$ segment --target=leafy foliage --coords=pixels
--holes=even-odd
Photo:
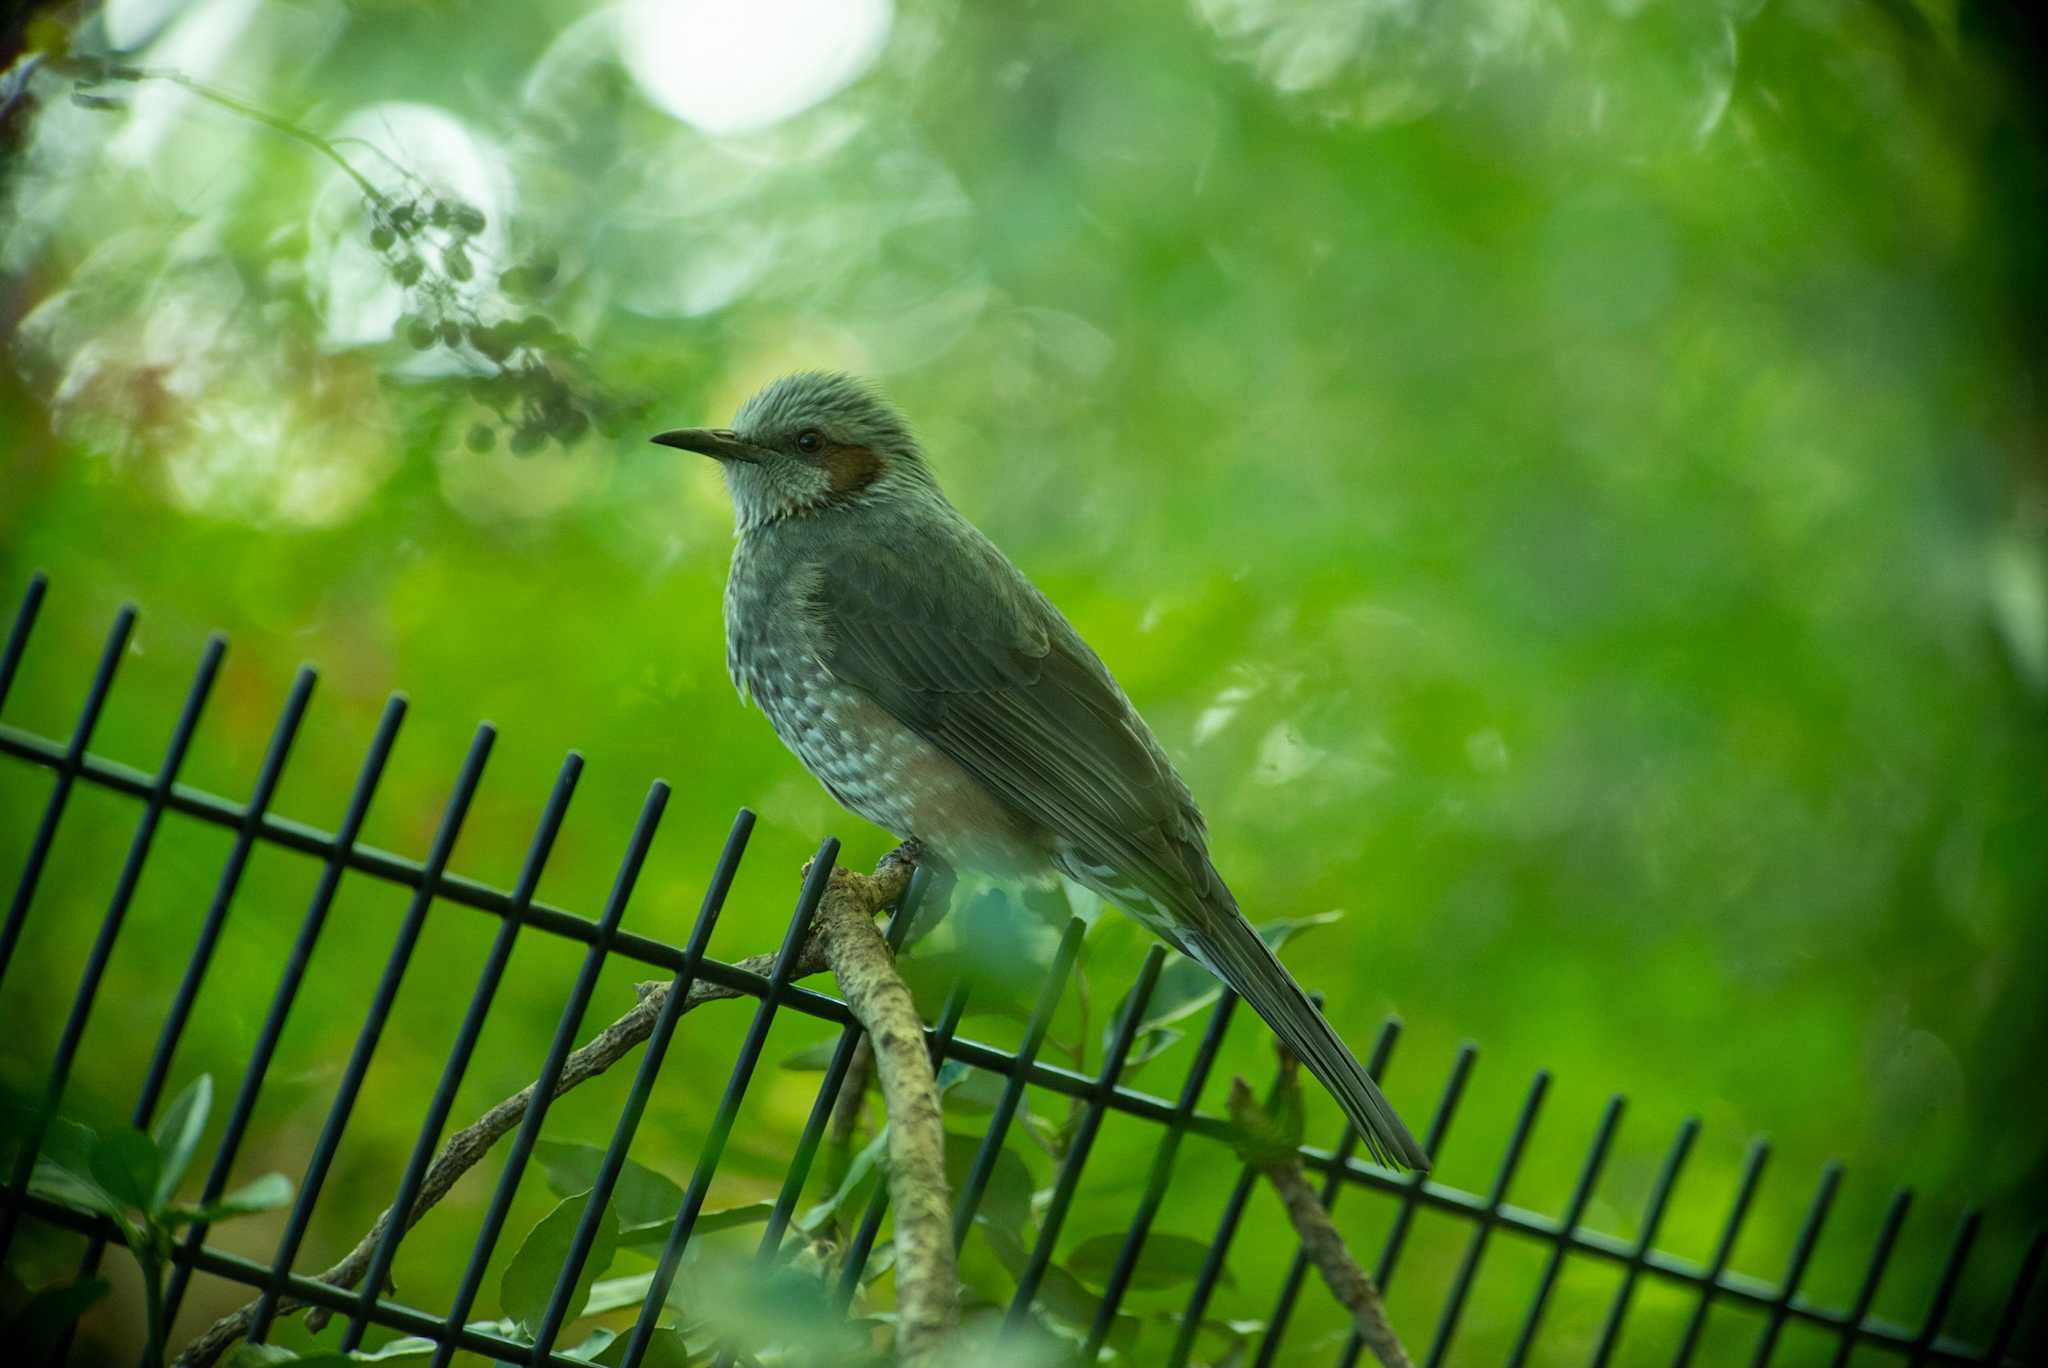
[[[31,1193],[112,1222],[142,1272],[146,1307],[149,1362],[161,1362],[165,1351],[162,1311],[163,1283],[174,1239],[181,1228],[277,1209],[291,1200],[292,1186],[282,1174],[266,1174],[219,1197],[188,1204],[176,1200],[205,1130],[213,1094],[212,1078],[202,1073],[174,1098],[150,1134],[127,1128],[103,1130],[12,1101],[0,1109],[0,1158],[33,1145],[36,1156],[30,1184]],[[105,1279],[85,1278],[70,1285],[41,1289],[6,1334],[10,1343],[51,1343],[109,1290]]]

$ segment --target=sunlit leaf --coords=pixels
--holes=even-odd
[[[199,1074],[171,1103],[151,1133],[162,1158],[162,1170],[150,1204],[153,1209],[163,1207],[173,1199],[202,1137],[212,1102],[213,1084],[210,1074]]]
[[[164,1209],[164,1217],[172,1226],[194,1222],[209,1223],[238,1216],[278,1209],[290,1203],[294,1192],[291,1181],[282,1173],[269,1173],[252,1180],[211,1203],[200,1205],[174,1205]]]

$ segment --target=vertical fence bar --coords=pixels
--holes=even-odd
[[[853,1240],[847,1248],[833,1302],[842,1311],[848,1307],[864,1273],[889,1201],[887,1183],[877,1183]],[[964,1011],[967,995],[967,984],[964,975],[954,985],[929,1040],[930,1054],[936,1068],[950,1046]]]
[[[840,848],[837,839],[828,838],[814,857],[781,946],[709,1131],[621,1360],[621,1368],[636,1368],[647,1351],[657,1322],[679,1268],[682,1254],[697,1220],[775,1016],[792,977],[817,906],[825,892]],[[565,1304],[568,1288],[558,1283],[544,1326],[535,1341],[535,1364],[549,1350],[562,1318],[557,1303]],[[563,1277],[573,1283],[573,1275],[566,1266]]]
[[[1164,963],[1166,950],[1155,944],[1147,954],[1129,999],[1130,1005],[1119,1026],[1060,1171],[1060,1175],[1042,1221],[1039,1235],[1005,1317],[1005,1330],[1014,1330],[1026,1315],[1053,1254],[1059,1234],[1102,1120],[1109,1091],[1114,1090],[1136,1036],[1143,1014]]]
[[[1464,1043],[1452,1064],[1427,1134],[1423,1139],[1423,1154],[1442,1158],[1444,1143],[1450,1136],[1450,1124],[1464,1095],[1464,1084],[1472,1076],[1480,1051]],[[1428,1174],[1409,1171],[1403,1181],[1405,1188],[1392,1225],[1386,1231],[1386,1243],[1380,1247],[1380,1261],[1371,1274],[1383,1297],[1392,1281],[1411,1226],[1415,1221],[1415,1208]],[[1337,1361],[1344,1368],[1351,1368],[1366,1351],[1366,1337],[1354,1329]]]
[[[1618,1342],[1635,1286],[1662,1221],[1670,1195],[1699,1131],[1698,1119],[1689,1117],[1683,1123],[1653,1185],[1640,1231],[1624,1269],[1623,1278],[1605,1319],[1592,1361],[1596,1368],[1603,1368]]]
[[[2003,1365],[2014,1342],[2036,1277],[2048,1248],[2048,1229],[2037,1229],[2021,1259],[1993,1337],[1981,1362],[1992,1365]]]
[[[1753,1368],[1765,1368],[1774,1353],[1791,1301],[1795,1296],[1827,1218],[1840,1183],[1843,1166],[1837,1161],[1831,1161],[1824,1169],[1820,1183],[1797,1237],[1781,1286],[1771,1305],[1764,1330],[1752,1359]]]
[[[286,1021],[304,977],[350,853],[358,837],[407,709],[403,695],[393,695],[386,704],[357,778],[329,855],[256,1041],[201,1194],[201,1205],[213,1203],[224,1191]],[[191,1260],[203,1243],[208,1225],[195,1221],[187,1230],[181,1247],[182,1257],[174,1258],[165,1293],[164,1324],[173,1323],[191,1274]]]
[[[1035,1062],[1073,968],[1086,927],[1079,918],[1072,918],[1064,931],[1005,1084],[963,1188],[956,1199],[952,1234],[956,1251],[962,1247],[1024,1094],[1028,1073]]]
[[[608,1147],[586,1198],[571,1245],[536,1334],[534,1362],[538,1365],[550,1352],[568,1312],[568,1305],[594,1243],[682,1012],[703,951],[700,945],[695,963],[687,958],[678,971],[642,1051],[642,1057]],[[629,900],[640,868],[638,861],[623,875],[614,896],[623,903]],[[648,800],[653,810],[649,833],[669,795],[668,785],[658,782]]]
[[[96,728],[119,663],[125,652],[137,616],[133,605],[122,606],[106,639],[89,689],[63,758],[57,767],[55,780],[4,922],[0,927],[0,982],[4,980],[14,954],[24,922],[91,737]],[[17,618],[16,635],[25,641],[27,630],[23,624],[35,615],[24,605],[25,618]],[[32,597],[40,601],[32,586]]]
[[[1476,1061],[1476,1048],[1468,1044],[1460,1048],[1424,1140],[1426,1154],[1438,1159]],[[1373,1275],[1375,1282],[1384,1295],[1395,1272],[1416,1207],[1419,1192],[1427,1180],[1426,1174],[1412,1171],[1404,1176],[1407,1190],[1396,1213]]]
[[[245,843],[253,844],[256,818],[245,819],[230,864],[234,877],[225,870],[158,1038],[129,1123],[137,1130],[148,1130],[226,914],[229,901],[248,853]],[[314,674],[301,668],[260,766],[251,808],[267,806],[310,697]],[[217,632],[208,638],[207,654],[200,667],[209,694],[226,648],[226,639]],[[78,1276],[83,1279],[96,1271],[107,1247],[102,1239],[93,1237],[81,1258]],[[68,1359],[73,1326],[58,1338],[49,1360],[54,1365]],[[167,782],[153,789],[149,802],[153,811],[160,812],[170,789]]]
[[[131,1119],[137,1129],[146,1128],[164,1089],[176,1053],[232,903],[290,753],[318,675],[309,667],[301,667],[295,676],[282,716],[274,729],[232,847],[157,1042]]]
[[[1427,1359],[1428,1368],[1437,1368],[1445,1357],[1500,1208],[1505,1198],[1551,1079],[1548,1070],[1539,1070],[1517,1119],[1484,1208],[1478,1218],[1450,1290]]]
[[[1912,1201],[1912,1191],[1901,1188],[1894,1193],[1883,1219],[1866,1272],[1840,1334],[1840,1339],[1833,1362],[1835,1368],[1846,1368],[1855,1348]]]
[[[1185,1080],[1142,1196],[1116,1260],[1083,1351],[1083,1362],[1095,1362],[1112,1329],[1118,1309],[1135,1272],[1145,1243],[1169,1186],[1177,1153],[1223,1041],[1238,996],[1226,987],[1219,996]],[[1383,1039],[1393,1025],[1382,1029]]]
[[[1271,1368],[1307,1273],[1308,1259],[1305,1249],[1297,1248],[1280,1290],[1255,1362],[1255,1368]],[[1354,1126],[1347,1120],[1334,1155],[1334,1162],[1325,1179],[1320,1198],[1325,1210],[1332,1210],[1345,1181],[1344,1173],[1361,1139]],[[1386,1065],[1399,1032],[1399,1022],[1390,1019],[1383,1024],[1367,1067],[1369,1074],[1377,1081]],[[1313,1000],[1319,1012],[1322,1006],[1319,995]]]
[[[31,576],[13,620],[4,650],[0,650],[0,707],[4,707],[5,701],[9,695],[30,634],[37,619],[47,590],[47,576],[39,570]]]
[[[1956,1288],[1980,1228],[1981,1211],[1969,1210],[1963,1217],[1954,1236],[1949,1255],[1920,1329],[1913,1341],[1908,1362],[1915,1367],[1927,1361],[1945,1320]]]
[[[433,1356],[430,1368],[445,1368],[454,1355],[456,1339],[473,1308],[526,1167],[558,1088],[575,1038],[623,915],[626,901],[615,894],[628,869],[637,869],[653,837],[654,794],[650,791],[595,935],[588,949],[536,1079],[528,1091],[529,1102],[515,1136]],[[711,931],[726,900],[756,821],[753,813],[743,808],[737,813],[702,901],[684,957],[688,966],[701,962]]]
[[[1556,1239],[1551,1242],[1544,1269],[1509,1358],[1509,1364],[1517,1367],[1524,1362],[1533,1344],[1548,1300],[1563,1266],[1570,1243],[1595,1188],[1626,1104],[1624,1096],[1617,1094],[1610,1098],[1604,1110],[1587,1157],[1561,1218]]]
[[[442,875],[466,817],[496,736],[494,728],[485,723],[476,732],[434,837],[418,883],[386,963],[280,1238],[270,1277],[260,1295],[246,1335],[251,1344],[266,1340],[285,1277],[291,1270],[405,974]]]
[[[154,841],[170,789],[183,764],[196,726],[216,679],[225,644],[217,635],[209,640],[173,731],[135,830],[106,913],[83,970],[53,1058],[41,1109],[32,1117],[9,1177],[4,1208],[0,1208],[0,1264],[4,1262],[17,1226],[20,1199],[25,1195],[46,1128],[59,1106],[112,952],[129,910],[146,859]]]
[[[583,756],[573,751],[567,756],[544,808],[501,923],[481,970],[469,1005],[393,1199],[387,1209],[387,1223],[359,1289],[358,1300],[340,1344],[342,1353],[352,1353],[360,1346],[371,1309],[387,1281],[399,1244],[412,1223],[410,1215],[506,968],[523,920],[560,830],[583,767]]]
[[[1248,1164],[1242,1166],[1236,1183],[1226,1201],[1217,1229],[1182,1314],[1175,1342],[1166,1361],[1170,1368],[1184,1368],[1191,1354],[1209,1299],[1226,1266],[1227,1255],[1257,1177],[1256,1169]]]
[[[1674,1361],[1674,1368],[1684,1368],[1690,1361],[1702,1336],[1720,1282],[1726,1271],[1770,1153],[1769,1143],[1759,1137],[1748,1147],[1728,1217],[1700,1286],[1700,1296],[1690,1317]]]
[[[1411,1171],[1404,1176],[1404,1191],[1372,1276],[1383,1295],[1390,1284],[1418,1203],[1420,1192],[1426,1181],[1426,1173]],[[1425,1153],[1438,1159],[1476,1059],[1476,1048],[1468,1044],[1461,1047],[1423,1141]],[[1364,1336],[1355,1328],[1351,1333],[1339,1361],[1343,1368],[1354,1368],[1364,1350]]]

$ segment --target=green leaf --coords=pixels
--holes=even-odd
[[[1022,1159],[1006,1145],[997,1152],[988,1182],[975,1217],[995,1224],[1020,1235],[1030,1226],[1034,1183]],[[945,1136],[947,1180],[952,1193],[957,1197],[964,1187],[982,1143],[982,1137],[949,1133]]]
[[[1038,1296],[1039,1305],[1056,1320],[1073,1330],[1084,1331],[1091,1327],[1101,1307],[1101,1299],[1086,1289],[1072,1273],[1056,1263],[1047,1265],[1041,1280]],[[1013,1278],[1020,1278],[1028,1265],[1029,1253],[1020,1237],[999,1227],[983,1227],[984,1233],[993,1252]],[[1121,1352],[1127,1352],[1141,1329],[1141,1321],[1135,1316],[1119,1312],[1112,1322],[1109,1344]]]
[[[830,1298],[815,1274],[789,1265],[762,1268],[749,1259],[709,1271],[701,1299],[706,1331],[744,1356],[762,1355],[773,1346],[778,1350],[775,1361],[784,1363],[845,1365],[863,1359],[861,1337]]]
[[[783,1058],[779,1063],[783,1070],[813,1072],[826,1070],[836,1052],[840,1042],[836,1037],[818,1042]]]
[[[395,1361],[413,1358],[430,1358],[437,1349],[436,1342],[430,1339],[414,1336],[395,1338],[374,1351],[357,1351],[354,1357],[357,1362]],[[479,1329],[479,1323],[471,1322],[467,1328]]]
[[[674,1181],[629,1159],[620,1172],[611,1198],[620,1226],[642,1226],[659,1221],[673,1221],[682,1204],[684,1192]],[[533,1154],[543,1167],[550,1190],[564,1197],[591,1191],[606,1153],[597,1147],[571,1142],[540,1140]]]
[[[153,1196],[152,1209],[162,1208],[172,1201],[203,1135],[213,1097],[213,1083],[210,1075],[200,1074],[175,1098],[151,1132],[162,1159],[162,1170]]]
[[[1221,996],[1221,982],[1198,962],[1176,953],[1169,958],[1156,983],[1140,1024],[1141,1034],[1190,1016],[1214,1003]],[[1258,935],[1276,952],[1292,938],[1312,929],[1341,920],[1343,912],[1334,910],[1306,917],[1274,920],[1258,927]],[[1127,992],[1110,1016],[1104,1028],[1102,1042],[1105,1052],[1110,1048],[1130,1001]]]
[[[242,1342],[237,1345],[228,1360],[229,1368],[266,1368],[270,1365],[296,1362],[300,1358],[295,1352],[277,1345]]]
[[[163,1157],[154,1140],[139,1131],[122,1129],[101,1136],[91,1155],[91,1175],[102,1188],[125,1206],[146,1212],[151,1210],[163,1167]]]
[[[797,1229],[807,1234],[815,1232],[851,1202],[857,1191],[864,1191],[869,1179],[886,1154],[889,1134],[888,1126],[885,1122],[872,1141],[856,1155],[836,1191],[828,1198],[810,1208],[794,1222]]]
[[[1147,1236],[1129,1284],[1138,1290],[1158,1290],[1196,1279],[1205,1263],[1211,1247],[1205,1243],[1185,1236],[1154,1231]],[[1086,1239],[1069,1253],[1063,1263],[1073,1274],[1092,1287],[1106,1287],[1125,1242],[1126,1232],[1109,1232]],[[1225,1268],[1223,1282],[1233,1281]]]
[[[999,1103],[1006,1084],[1004,1077],[990,1071],[969,1066],[956,1060],[949,1060],[939,1071],[937,1081],[947,1107],[970,1114],[986,1114],[992,1112]]]
[[[37,1158],[49,1160],[80,1174],[89,1173],[90,1154],[99,1137],[92,1128],[60,1116],[49,1115],[45,1107],[12,1094],[0,1096],[0,1153],[12,1160],[29,1141],[31,1134],[40,1130],[41,1138],[37,1146]]]
[[[692,1229],[692,1237],[767,1221],[774,1209],[773,1201],[764,1200],[720,1210],[701,1212]],[[665,1244],[674,1225],[673,1215],[660,1221],[621,1227],[620,1234],[620,1247],[632,1247]]]
[[[600,1356],[615,1345],[623,1352],[625,1337],[612,1329],[600,1327],[593,1330],[582,1340],[573,1345],[561,1348],[559,1352],[569,1357],[595,1363],[601,1361]]]
[[[654,1273],[647,1272],[621,1277],[602,1279],[593,1282],[583,1315],[592,1316],[643,1303],[653,1280]]]
[[[104,1215],[125,1223],[127,1214],[121,1202],[87,1173],[81,1173],[47,1158],[38,1158],[31,1174],[30,1190],[39,1196],[87,1212]]]
[[[643,1368],[689,1368],[692,1356],[684,1332],[668,1327],[658,1327],[652,1331],[640,1362]],[[619,1333],[607,1348],[594,1359],[607,1368],[620,1368],[631,1340],[631,1330]]]
[[[280,1208],[291,1202],[294,1190],[290,1180],[284,1174],[272,1172],[254,1179],[213,1202],[202,1205],[179,1204],[164,1208],[161,1214],[163,1220],[173,1227],[196,1222],[208,1223]]]
[[[10,1349],[22,1363],[37,1364],[47,1360],[78,1319],[108,1292],[110,1285],[105,1278],[87,1277],[67,1285],[49,1287],[39,1290],[7,1325],[7,1333]]]
[[[530,1231],[501,1276],[500,1307],[505,1315],[532,1332],[539,1326],[567,1258],[588,1194],[577,1194],[562,1201]],[[565,1324],[581,1315],[593,1284],[609,1267],[616,1252],[619,1226],[614,1208],[607,1206],[598,1225],[596,1236],[568,1303]]]
[[[1185,1032],[1175,1027],[1161,1026],[1143,1030],[1134,1043],[1119,1077],[1120,1081],[1129,1079],[1145,1064],[1167,1051],[1185,1037]]]

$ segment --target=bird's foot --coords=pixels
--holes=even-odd
[[[929,863],[931,858],[923,842],[915,838],[904,841],[883,856],[878,866],[878,871],[894,864],[907,864],[914,868]]]

